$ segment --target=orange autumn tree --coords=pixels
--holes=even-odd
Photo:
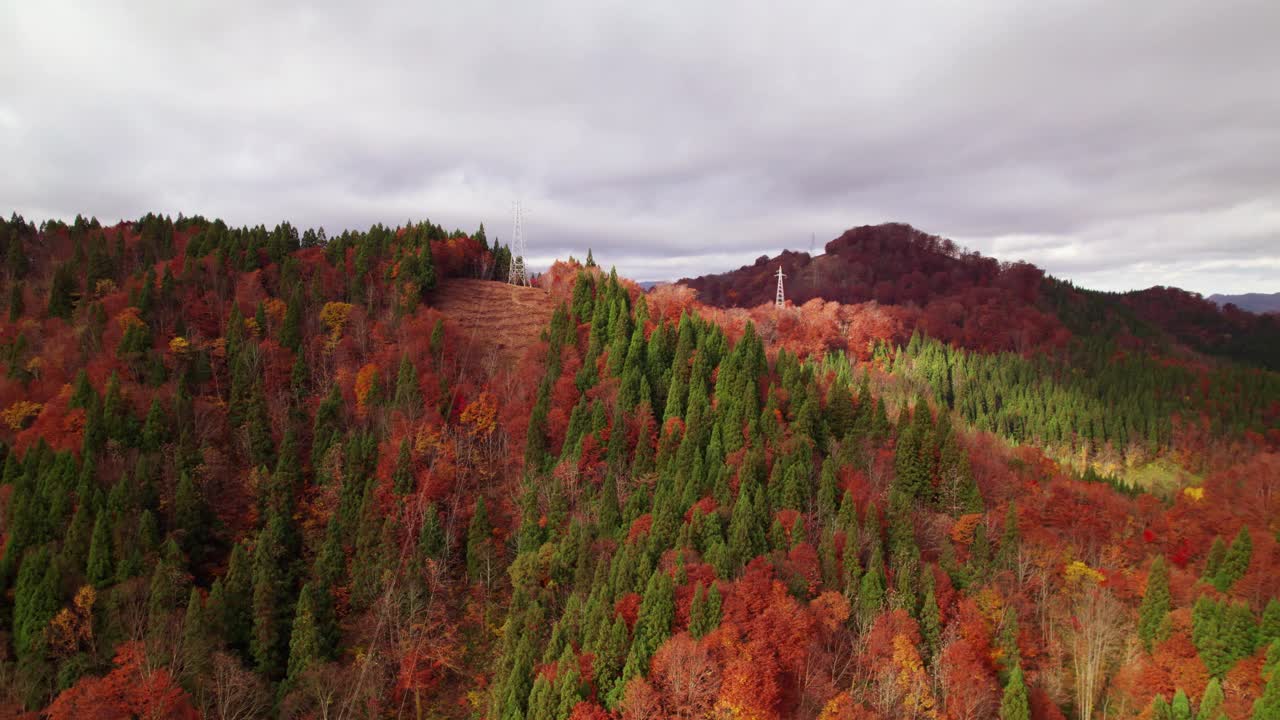
[[[375,364],[370,363],[363,366],[356,375],[355,390],[357,405],[357,413],[362,418],[367,417],[370,408],[378,403],[381,397],[381,382],[379,369]]]
[[[46,711],[47,720],[78,720],[86,718],[97,720],[194,720],[199,717],[187,694],[165,669],[148,670],[143,645],[137,642],[127,642],[118,647],[113,670],[103,677],[83,677],[73,686],[59,695]]]

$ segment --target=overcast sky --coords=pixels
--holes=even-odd
[[[512,199],[523,198],[532,265],[593,248],[597,259],[636,279],[674,278],[730,269],[785,248],[805,250],[859,224],[901,221],[1003,259],[1026,259],[1088,287],[1126,289],[1168,283],[1201,292],[1280,291],[1280,7],[1276,0],[1075,2],[611,2],[409,2],[369,9],[346,3],[223,0],[218,3],[16,0],[0,4],[0,208],[36,219],[91,214],[110,222],[152,210],[222,217],[235,225],[291,221],[330,230],[424,219],[508,239]]]

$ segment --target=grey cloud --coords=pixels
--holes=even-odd
[[[592,248],[598,258],[639,279],[674,278],[735,267],[784,248],[807,250],[812,232],[821,244],[856,224],[901,220],[1005,259],[1025,258],[1085,285],[1114,289],[1176,283],[1197,291],[1274,291],[1280,244],[1280,96],[1269,89],[1280,81],[1280,5],[1267,0],[1104,3],[1097,0],[958,4],[939,0],[884,6],[815,1],[783,13],[776,3],[499,3],[265,3],[53,2],[8,4],[0,12],[0,205],[37,218],[88,212],[108,221],[156,210],[219,215],[234,223],[292,221],[334,229],[425,217],[467,230],[484,221],[491,236],[508,236],[510,200],[522,196],[530,210],[528,232],[534,264]]]

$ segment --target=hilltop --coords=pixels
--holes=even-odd
[[[1002,261],[960,248],[951,240],[925,233],[903,223],[855,227],[827,244],[823,255],[786,251],[774,257],[761,256],[753,264],[728,272],[683,279],[680,283],[697,291],[699,301],[713,306],[750,308],[774,302],[775,271],[784,268],[788,300],[797,307],[813,299],[869,308],[891,315],[908,335],[915,330],[968,349],[1025,351],[1061,349],[1070,337],[1099,339],[1148,352],[1170,352],[1173,345],[1208,355],[1217,355],[1280,371],[1280,318],[1254,315],[1229,307],[1221,308],[1198,295],[1173,288],[1158,287],[1126,293],[1106,293],[1087,290],[1046,275],[1042,269],[1022,261]]]

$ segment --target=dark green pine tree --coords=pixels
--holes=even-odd
[[[22,316],[25,310],[25,283],[20,281],[12,283],[9,298],[9,319],[10,323],[16,323]]]
[[[153,398],[141,434],[141,445],[143,450],[157,452],[168,438],[168,433],[170,422],[166,419],[158,398]]]
[[[340,640],[336,609],[335,590],[345,584],[345,556],[342,547],[339,524],[332,516],[327,526],[325,539],[314,562],[311,582],[312,592],[312,613],[319,637],[319,656],[331,660],[335,655]]]
[[[1259,645],[1267,645],[1280,638],[1280,599],[1273,597],[1268,602],[1263,612],[1260,626],[1258,630]]]
[[[181,552],[176,543],[171,538],[163,546],[160,553],[160,559],[155,566],[151,578],[149,598],[149,618],[152,637],[162,636],[169,631],[169,620],[172,612],[179,607],[179,603],[189,594],[190,578],[182,566]]]
[[[881,547],[877,543],[873,548],[869,559],[868,566],[861,579],[858,595],[858,602],[859,616],[863,622],[870,622],[880,611],[884,600],[886,589],[886,581]]]
[[[1015,665],[1005,686],[1004,692],[999,711],[999,720],[1030,720],[1030,714],[1028,694],[1020,665]]]
[[[689,633],[696,639],[701,639],[717,627],[720,623],[721,599],[719,591],[715,583],[711,584],[710,589],[705,591],[700,581],[696,587],[692,605],[690,611],[690,618]]]
[[[66,320],[70,318],[75,306],[75,295],[78,289],[77,270],[72,262],[60,264],[55,270],[51,280],[47,310],[49,316],[62,318]]]
[[[397,373],[397,378],[393,400],[394,405],[412,416],[422,406],[422,399],[416,367],[406,353],[401,359]]]
[[[291,295],[278,335],[278,340],[281,346],[288,348],[296,353],[302,345],[302,289],[296,286]]]
[[[275,447],[271,429],[271,422],[267,412],[266,401],[260,384],[255,384],[249,398],[245,421],[248,438],[249,456],[254,465],[269,468],[275,464]]]
[[[60,602],[59,592],[61,579],[58,567],[48,547],[43,546],[27,552],[22,561],[14,588],[13,615],[14,648],[20,660],[33,656],[44,645],[44,629],[58,611]]]
[[[626,621],[620,616],[615,616],[611,625],[608,626],[602,641],[597,664],[594,669],[596,685],[601,696],[609,703],[609,698],[619,697],[621,690],[614,690],[621,686],[620,677],[630,644],[630,640]]]
[[[1226,634],[1226,614],[1224,604],[1214,600],[1207,595],[1202,595],[1197,600],[1192,611],[1192,641],[1211,676],[1223,677],[1233,663],[1231,644]]]
[[[183,624],[182,647],[182,655],[184,662],[184,673],[187,681],[196,684],[203,682],[210,665],[211,658],[216,644],[217,636],[210,624],[206,608],[198,588],[193,586],[189,592]]]
[[[286,519],[273,513],[258,536],[252,563],[253,582],[251,615],[252,625],[250,648],[258,671],[275,680],[283,677],[287,664],[290,633],[289,626],[293,616],[292,577],[289,567],[291,555],[287,540],[290,534],[286,526]]]
[[[383,589],[382,576],[388,564],[389,546],[383,541],[388,521],[378,503],[373,482],[367,482],[362,499],[356,531],[354,556],[351,565],[352,584],[351,603],[354,608],[365,609],[371,606]]]
[[[423,517],[419,532],[418,549],[424,558],[442,559],[445,549],[445,534],[439,518],[438,509],[434,503],[429,503],[423,512]]]
[[[1226,642],[1231,664],[1253,654],[1257,646],[1257,628],[1252,611],[1246,602],[1236,602],[1229,605],[1225,610],[1223,618],[1222,630]]]
[[[1243,526],[1223,557],[1221,566],[1212,578],[1212,582],[1221,592],[1225,592],[1247,572],[1252,554],[1252,543],[1248,527]]]
[[[631,678],[646,675],[653,655],[669,635],[674,613],[674,589],[672,579],[660,569],[651,575],[640,606],[635,629],[635,635],[619,683],[615,685],[612,705],[616,705],[621,691]]]
[[[442,319],[438,319],[433,327],[429,340],[429,350],[437,368],[442,364],[445,340],[444,324]]]
[[[1206,582],[1214,583],[1215,579],[1221,568],[1226,554],[1226,545],[1221,537],[1217,535],[1214,539],[1207,557],[1204,572],[1202,577]]]
[[[1153,560],[1149,574],[1146,588],[1139,612],[1138,635],[1149,652],[1155,641],[1161,636],[1167,614],[1171,608],[1168,569],[1163,556],[1159,555]]]
[[[178,529],[182,547],[192,559],[193,564],[199,562],[203,557],[210,538],[211,524],[211,513],[202,494],[196,486],[191,474],[181,471],[175,493],[174,506],[174,527]]]
[[[313,585],[307,583],[301,590],[291,630],[286,678],[290,681],[296,680],[310,665],[321,657],[323,644],[322,634],[316,617]]]
[[[539,674],[532,685],[527,705],[528,709],[524,720],[556,720],[555,712],[557,703],[551,684],[547,679],[547,675]]]
[[[110,521],[106,512],[99,512],[95,522],[86,567],[86,580],[96,588],[103,589],[114,580],[115,561],[113,557]]]
[[[416,484],[412,469],[412,459],[409,441],[407,437],[401,441],[393,474],[393,486],[396,493],[404,495],[412,492]]]
[[[924,595],[918,615],[921,635],[927,654],[927,658],[936,657],[941,644],[942,626],[942,621],[940,609],[935,592],[935,581],[932,567],[926,566],[921,568],[920,577]]]

